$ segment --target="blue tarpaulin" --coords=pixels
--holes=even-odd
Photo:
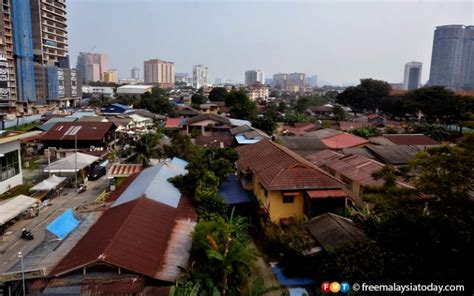
[[[278,282],[285,286],[300,286],[311,285],[315,284],[315,281],[310,278],[288,278],[283,274],[283,270],[281,268],[277,267],[272,267],[272,272],[276,275]]]
[[[229,176],[227,181],[222,184],[219,191],[219,194],[224,197],[226,204],[230,205],[243,203],[252,202],[248,194],[242,187],[240,183],[235,175]]]
[[[51,223],[47,226],[47,230],[49,231],[60,238],[60,239],[64,239],[68,234],[78,226],[79,222],[74,216],[72,209],[67,209],[63,214],[58,217]]]

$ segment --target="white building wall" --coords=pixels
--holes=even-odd
[[[0,194],[2,194],[7,191],[15,187],[16,186],[23,184],[23,178],[22,174],[21,161],[20,144],[19,140],[15,140],[17,141],[7,142],[9,143],[0,144],[0,154],[3,158],[5,154],[12,151],[18,150],[19,172],[19,174],[15,175],[15,176],[3,181],[0,181]]]

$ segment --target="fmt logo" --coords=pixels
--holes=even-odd
[[[350,289],[350,287],[348,283],[346,282],[340,282],[342,283],[336,282],[323,282],[321,285],[321,291],[325,293],[330,293],[328,292],[336,293],[340,292],[343,293],[347,293]]]

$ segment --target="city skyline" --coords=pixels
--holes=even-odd
[[[104,1],[72,1],[68,7],[70,35],[70,52],[73,61],[79,51],[83,51],[96,46],[95,51],[109,55],[111,66],[118,69],[121,77],[127,77],[130,69],[145,60],[156,57],[175,62],[177,72],[192,73],[192,65],[203,64],[209,68],[209,81],[222,76],[237,82],[243,82],[243,73],[249,69],[262,69],[268,75],[281,72],[302,72],[309,75],[317,73],[321,81],[329,81],[335,84],[353,83],[364,77],[371,77],[394,82],[403,82],[403,76],[400,70],[407,61],[418,60],[427,66],[421,79],[424,84],[428,78],[434,30],[436,26],[451,24],[472,25],[473,4],[469,2],[444,3],[422,2],[415,3],[397,2],[372,3],[368,2],[331,3],[322,1],[289,3],[283,2],[264,2],[250,3],[246,2],[216,3],[207,1],[193,2],[141,1],[130,3],[121,1],[120,5]],[[247,22],[251,18],[253,22],[252,27],[261,29],[248,30]],[[174,34],[181,38],[165,38]],[[109,26],[100,26],[105,19]],[[90,21],[82,22],[85,15]],[[95,10],[88,9],[94,3]],[[172,19],[170,15],[180,15]],[[199,35],[195,32],[208,32]],[[183,39],[187,45],[183,47]]]

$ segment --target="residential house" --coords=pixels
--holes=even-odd
[[[367,117],[367,121],[370,125],[378,127],[380,127],[384,126],[385,122],[385,118],[382,116],[378,114],[372,113],[374,114],[369,114]]]
[[[251,125],[251,123],[245,120],[234,119],[214,114],[203,114],[189,118],[184,119],[182,123],[182,130],[189,134],[197,133],[202,136],[225,135],[230,135],[230,130],[231,128],[243,125]]]
[[[200,115],[202,114],[202,112],[189,106],[183,105],[179,106],[178,107],[178,116],[182,118],[188,118]]]
[[[133,124],[135,130],[141,130],[143,131],[153,127],[153,120],[150,118],[144,117],[136,114],[132,114],[128,117],[132,120]]]
[[[304,135],[310,132],[312,132],[320,128],[319,126],[313,123],[294,123],[290,124],[285,124],[281,126],[281,132],[284,134],[300,136]]]
[[[345,133],[343,132],[342,131],[330,128],[323,128],[325,129],[320,129],[308,132],[304,134],[304,136],[311,137],[315,137],[317,138],[322,139]]]
[[[20,143],[22,139],[26,139],[38,133],[37,131],[27,132],[26,133],[14,131],[0,131],[0,194],[1,194],[19,185],[23,184],[22,164]]]
[[[263,212],[267,214],[269,219],[274,222],[283,222],[285,219],[311,217],[317,214],[343,209],[347,195],[343,184],[310,162],[285,147],[267,140],[263,140],[255,144],[236,147],[239,157],[237,167],[239,179],[244,189],[252,191],[258,201]]]
[[[219,112],[219,107],[217,104],[209,103],[204,103],[206,104],[201,104],[199,105],[199,109],[202,113],[211,114],[218,114]]]
[[[237,145],[243,145],[254,144],[262,140],[266,139],[270,139],[270,136],[269,136],[264,132],[256,128],[252,127],[248,125],[240,125],[242,126],[235,127],[229,130],[231,134],[234,138]]]
[[[306,157],[308,160],[328,173],[335,178],[343,182],[349,190],[351,190],[353,196],[358,201],[364,192],[364,188],[371,187],[380,187],[384,184],[384,180],[380,179],[377,180],[371,176],[373,173],[381,170],[385,166],[382,163],[359,155],[346,155],[330,150],[325,150]],[[396,183],[399,187],[412,188],[409,184],[397,178]]]
[[[335,107],[328,105],[330,106],[309,106],[306,112],[309,115],[318,119],[323,120],[328,120],[333,118],[333,108]]]
[[[441,144],[434,140],[423,134],[384,134],[379,137],[370,138],[370,141],[376,144],[383,145],[406,145],[417,146],[421,148],[427,148]]]
[[[45,148],[51,147],[60,148],[91,148],[92,146],[96,148],[108,148],[114,143],[116,138],[115,135],[116,125],[111,122],[59,122],[42,135],[41,140]]]
[[[277,136],[277,142],[281,143],[281,144],[294,152],[298,153],[299,155],[304,156],[318,152],[324,150],[328,148],[322,141],[322,140],[316,137],[312,137],[290,136]]]
[[[360,137],[348,133],[345,133],[341,134],[321,139],[321,140],[329,149],[338,150],[348,148],[356,147],[360,147],[364,146],[370,142],[367,139]]]
[[[89,291],[93,294],[103,294],[103,290],[112,295],[126,294],[131,295],[167,295],[167,291],[181,274],[181,268],[187,268],[192,240],[191,235],[197,222],[197,215],[189,198],[184,196],[167,180],[171,177],[187,173],[184,161],[174,159],[165,163],[144,169],[139,175],[132,175],[131,182],[124,182],[119,195],[112,194],[114,200],[108,199],[112,204],[80,240],[54,268],[49,274],[49,279],[43,292],[47,294],[54,291],[59,287],[69,292],[78,287],[80,291]]]
[[[114,103],[101,108],[101,114],[106,115],[114,115],[123,114],[132,109],[132,107],[130,106],[117,103]]]

